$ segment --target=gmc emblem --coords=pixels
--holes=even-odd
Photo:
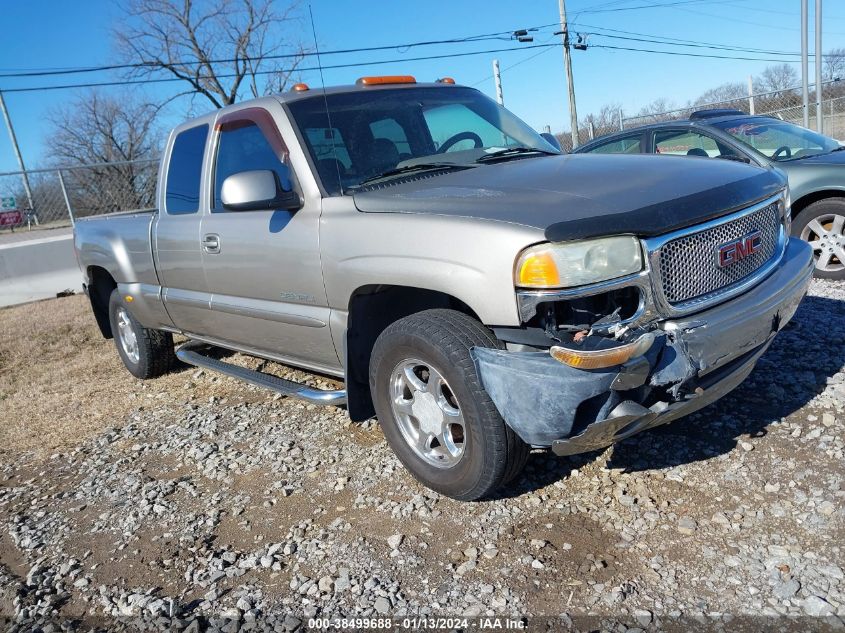
[[[718,267],[723,268],[735,264],[758,251],[762,245],[762,235],[760,230],[754,230],[743,237],[721,245],[717,248],[717,263]]]

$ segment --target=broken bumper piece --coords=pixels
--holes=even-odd
[[[809,285],[813,269],[812,249],[805,242],[790,238],[781,262],[767,278],[743,295],[708,310],[685,317],[656,323],[655,339],[646,353],[621,365],[603,369],[580,369],[561,363],[545,352],[515,352],[475,347],[472,352],[483,384],[505,421],[529,445],[551,448],[556,454],[566,455],[597,450],[641,431],[678,419],[707,405],[734,389],[748,376],[779,330],[792,318]]]

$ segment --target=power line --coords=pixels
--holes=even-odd
[[[330,65],[322,65],[323,69],[334,69],[370,66],[395,63],[453,58],[504,52],[518,51],[542,48],[548,48],[562,46],[558,42],[549,44],[541,44],[467,52],[415,57],[411,57],[365,62],[359,62]],[[149,78],[133,80],[123,80],[104,82],[96,82],[2,89],[4,93],[28,92],[51,90],[143,84],[176,82],[184,80],[175,76],[165,78]],[[260,75],[285,72],[285,69],[273,69],[254,73]],[[317,71],[320,67],[296,67],[296,71]],[[214,75],[219,78],[229,78],[237,76],[234,72]]]
[[[584,9],[573,12],[577,14],[594,13],[604,13],[653,8],[668,8],[675,7],[679,5],[684,5],[705,3],[714,4],[729,4],[737,0],[676,0],[672,2],[658,3],[625,7],[599,8]]]
[[[737,18],[733,16],[729,17],[720,15],[682,7],[673,7],[679,10],[698,15],[725,20],[735,23],[740,23],[770,29],[793,32],[801,31],[799,30],[801,29],[781,26],[778,26]],[[831,35],[845,35],[843,32],[825,32]]]
[[[709,54],[702,54],[679,51],[671,51],[615,46],[609,45],[595,44],[590,47],[595,48],[659,54],[689,57],[719,59],[737,60],[746,61],[759,61],[783,63],[797,63],[801,60],[790,60],[766,58],[755,57],[733,56]]]
[[[800,57],[800,53],[793,53],[781,51],[775,51],[718,45],[714,44],[670,42],[646,38],[631,37],[625,36],[600,33],[591,33],[595,36],[622,40],[664,45],[669,46],[678,46],[692,48],[700,48],[738,52],[797,57]]]
[[[800,53],[790,53],[779,51],[772,51],[763,49],[744,47],[726,44],[718,44],[704,41],[684,39],[639,32],[630,31],[592,25],[580,22],[573,22],[572,24],[578,27],[582,27],[599,31],[605,31],[613,33],[620,33],[631,36],[638,36],[646,38],[651,38],[655,40],[667,40],[664,42],[656,41],[653,43],[663,43],[670,44],[674,43],[686,45],[693,44],[742,52],[746,52],[764,54],[769,54],[800,55]],[[592,33],[596,35],[602,35],[611,37],[603,33]]]
[[[483,34],[457,38],[416,42],[368,47],[320,51],[323,56],[330,55],[408,49],[417,47],[447,44],[471,43],[495,40],[508,41],[513,39],[513,31],[503,31],[494,33]],[[98,72],[114,70],[145,69],[155,70],[160,68],[156,62],[138,62],[132,63],[48,70],[31,70],[16,72],[9,72],[0,74],[0,78],[13,78],[49,76]],[[263,55],[260,61],[267,60],[298,59],[298,58],[316,56],[316,51],[307,51],[298,53]],[[190,65],[228,63],[239,61],[243,58],[224,58],[205,61],[194,60],[176,61],[173,65]],[[556,25],[553,23],[526,28],[525,31],[534,31]]]
[[[500,74],[510,70],[517,66],[527,62],[551,50],[551,48],[547,48],[531,55],[509,66],[500,69]],[[493,77],[493,75],[489,75],[481,80],[474,83],[470,84],[471,88],[477,86],[487,81]]]

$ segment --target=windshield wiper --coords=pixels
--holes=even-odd
[[[560,155],[560,152],[554,152],[536,148],[518,146],[497,150],[486,154],[478,158],[475,162],[480,163],[493,161],[504,158],[508,158],[512,156],[518,156],[526,154]]]
[[[469,167],[466,165],[460,165],[455,163],[435,162],[428,162],[424,163],[417,163],[392,169],[386,171],[367,178],[358,184],[348,189],[354,189],[382,179],[388,178],[399,175],[406,174],[418,171],[437,170],[463,169]]]

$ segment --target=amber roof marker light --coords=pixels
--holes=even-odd
[[[450,77],[445,77],[441,78],[437,78],[436,83],[446,84],[453,85],[456,83],[454,79]]]
[[[356,80],[356,85],[363,85],[367,86],[374,85],[397,84],[415,84],[416,80],[415,77],[408,75],[398,75],[396,76],[376,76],[362,77]]]
[[[297,83],[292,86],[292,90],[296,92],[300,92],[307,91],[310,89],[308,85],[304,83]]]

